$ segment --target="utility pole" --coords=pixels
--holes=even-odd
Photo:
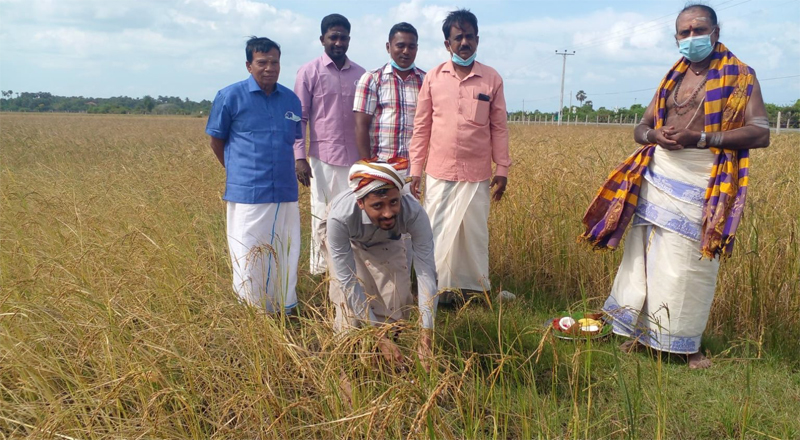
[[[558,124],[560,127],[562,120],[563,99],[564,87],[565,72],[566,60],[566,56],[571,55],[575,55],[575,51],[572,51],[572,53],[568,53],[565,49],[562,54],[556,49],[555,53],[563,57],[562,74],[561,82],[560,105],[558,111]]]

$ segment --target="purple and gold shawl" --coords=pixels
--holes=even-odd
[[[712,259],[717,256],[729,256],[732,250],[735,233],[741,218],[747,191],[749,163],[749,150],[725,150],[711,147],[711,151],[716,154],[704,199],[701,247],[702,257]],[[588,242],[596,249],[616,249],[626,228],[633,216],[638,200],[643,174],[652,157],[657,144],[649,144],[639,148],[611,173],[588,208],[583,219],[585,230],[578,240]],[[713,53],[705,89],[705,132],[711,132],[732,130],[743,126],[746,107],[753,89],[754,71],[731,53],[722,43],[718,42]],[[688,69],[689,61],[682,57],[672,68],[662,80],[658,88],[655,112],[655,129],[663,127],[666,114],[666,99],[674,88],[677,80]]]

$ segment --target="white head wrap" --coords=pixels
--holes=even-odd
[[[394,158],[388,162],[382,162],[362,160],[358,161],[351,167],[349,175],[349,185],[355,194],[357,199],[361,199],[370,193],[383,187],[395,187],[401,191],[406,183],[405,176],[405,171],[408,167],[408,160],[401,158]]]

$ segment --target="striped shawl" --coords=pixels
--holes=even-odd
[[[718,256],[729,256],[733,248],[734,236],[742,216],[747,190],[749,170],[749,150],[725,150],[711,147],[711,151],[716,155],[704,197],[701,248],[702,257],[712,259]],[[619,244],[626,228],[633,216],[637,203],[644,171],[648,166],[657,144],[648,144],[640,147],[613,171],[598,192],[584,215],[583,222],[586,230],[578,239],[589,243],[596,249],[615,249]],[[727,131],[742,127],[745,122],[745,110],[752,92],[755,75],[753,70],[737,58],[722,43],[718,42],[713,53],[705,89],[705,132]],[[686,72],[690,63],[684,57],[671,68],[658,87],[655,111],[655,129],[661,128],[664,124],[666,115],[666,101],[678,78]]]

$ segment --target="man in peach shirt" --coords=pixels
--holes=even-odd
[[[507,117],[502,78],[494,69],[475,61],[476,51],[479,41],[477,19],[470,11],[462,9],[449,13],[443,24],[444,43],[452,59],[431,70],[425,78],[418,99],[412,139],[409,149],[412,181],[410,191],[418,197],[424,167],[426,174],[424,205],[432,224],[439,291],[484,291],[490,288],[488,269],[488,220],[491,188],[495,188],[491,198],[500,201],[506,188],[508,168],[511,164],[508,145]],[[492,179],[492,161],[497,165]],[[447,303],[449,295],[445,295],[439,300]]]

